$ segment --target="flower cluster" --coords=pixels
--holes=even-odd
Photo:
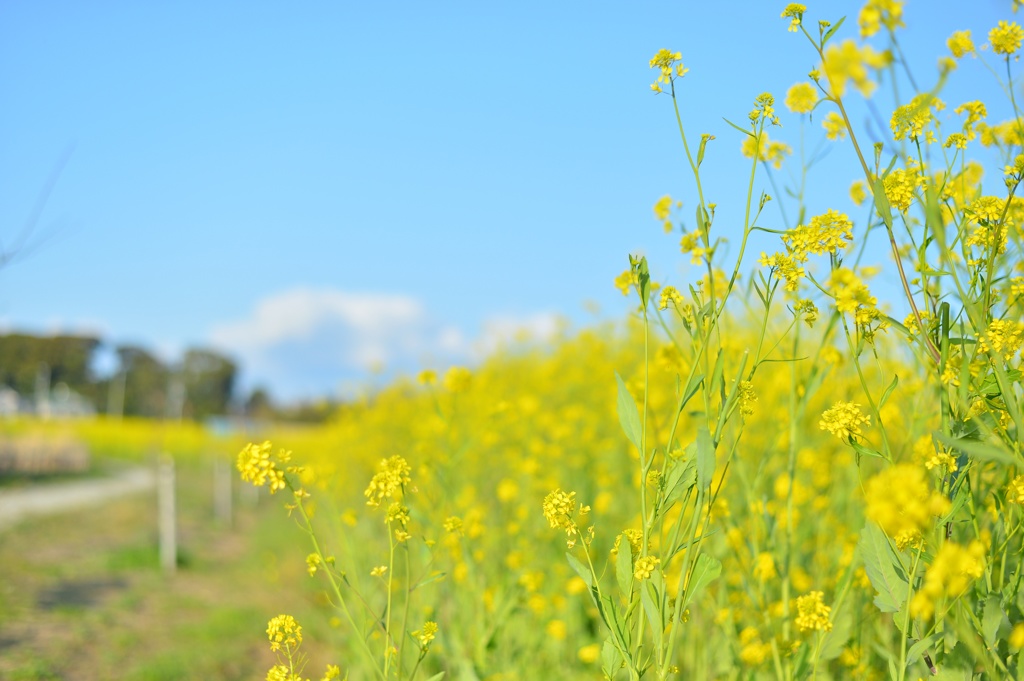
[[[268,440],[259,445],[249,443],[239,454],[237,460],[237,466],[243,480],[251,483],[258,488],[267,485],[272,494],[286,487],[285,473],[278,464],[287,464],[291,458],[291,452],[284,450],[280,450],[277,455],[272,457],[273,446]]]
[[[574,548],[579,533],[579,525],[573,516],[577,514],[581,520],[590,512],[590,507],[579,503],[578,510],[576,503],[576,492],[565,492],[559,488],[548,494],[543,501],[542,508],[545,519],[549,522],[550,527],[554,529],[563,529],[567,537],[567,548]],[[589,530],[589,534],[593,536],[593,526]]]
[[[888,536],[894,539],[899,550],[920,543],[925,533],[933,527],[936,518],[949,511],[950,503],[947,498],[933,489],[921,467],[910,464],[896,464],[869,479],[866,485],[866,514],[869,519],[877,523]]]
[[[812,83],[805,82],[801,82],[790,87],[786,94],[785,103],[786,106],[791,112],[803,114],[810,113],[814,108],[818,101],[818,92]]]
[[[996,54],[1012,55],[1020,49],[1021,43],[1024,38],[1024,30],[1015,22],[1008,22],[1001,19],[996,27],[990,31],[988,37],[993,49]]]
[[[266,633],[270,642],[271,651],[277,651],[284,647],[286,651],[294,652],[302,643],[302,628],[291,615],[279,615],[269,621]]]
[[[981,542],[975,541],[965,548],[952,542],[944,543],[939,549],[931,565],[927,568],[922,585],[915,593],[910,604],[910,613],[916,617],[931,618],[935,611],[937,602],[944,598],[957,598],[965,591],[973,580],[982,576],[985,568],[985,548]]]
[[[983,352],[990,352],[1006,361],[1011,360],[1024,347],[1024,323],[1019,321],[1003,320],[996,319],[992,321],[979,339],[978,349]]]
[[[367,505],[377,507],[386,499],[391,499],[400,493],[410,482],[409,474],[412,469],[403,457],[396,455],[379,462],[378,471],[372,478],[364,494],[367,498]]]
[[[941,100],[928,93],[924,93],[915,96],[908,104],[898,107],[892,115],[890,124],[895,140],[901,140],[905,138],[918,142],[927,125],[935,119],[934,112],[944,110],[944,105]],[[926,136],[926,142],[934,142],[934,132],[929,130]]]
[[[671,85],[674,89],[674,79],[681,78],[689,71],[681,62],[681,53],[677,52],[672,52],[666,49],[660,49],[649,62],[650,68],[658,68],[660,72],[659,76],[651,86],[652,91],[659,93],[663,92],[662,85]]]
[[[846,40],[841,45],[831,44],[826,48],[822,70],[826,76],[833,96],[842,97],[845,93],[848,81],[852,81],[863,96],[870,97],[876,85],[869,77],[869,70],[883,68],[887,66],[891,58],[888,54],[877,52],[867,44],[859,48],[853,40]]]
[[[1009,503],[1020,505],[1024,505],[1024,475],[1018,475],[1009,483],[1007,490],[1007,498]]]
[[[900,0],[868,0],[861,10],[858,16],[858,22],[861,37],[864,38],[876,35],[883,25],[890,32],[905,25],[902,19],[904,3]]]
[[[634,577],[638,580],[642,580],[649,579],[660,564],[660,560],[656,557],[648,555],[637,559],[634,566]]]
[[[796,623],[801,631],[820,631],[827,632],[832,630],[833,625],[831,621],[831,607],[824,604],[822,591],[812,591],[807,594],[798,598],[796,604],[797,612]]]
[[[819,429],[826,430],[844,442],[848,442],[862,434],[861,425],[870,426],[870,415],[863,415],[860,410],[860,405],[849,402],[840,401],[824,412],[819,422]]]
[[[425,651],[429,648],[430,644],[435,638],[439,628],[437,623],[433,621],[425,621],[421,629],[413,632],[412,635],[420,644],[421,650]]]
[[[847,247],[852,239],[852,223],[846,215],[829,208],[824,214],[814,216],[808,225],[801,225],[785,233],[782,238],[790,252],[799,262],[806,262],[810,254],[836,254]]]

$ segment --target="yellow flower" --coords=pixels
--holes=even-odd
[[[644,580],[650,578],[654,571],[660,564],[660,559],[649,555],[637,559],[634,566],[634,577],[638,580]]]
[[[1007,489],[1007,496],[1009,503],[1024,505],[1024,475],[1019,475],[1012,480]]]
[[[906,137],[913,141],[918,140],[925,126],[935,118],[931,110],[941,111],[944,107],[942,101],[929,94],[925,93],[916,95],[909,104],[897,108],[892,115],[890,124],[896,140],[901,140]]]
[[[939,549],[932,564],[927,568],[923,582],[911,600],[910,607],[910,614],[915,617],[931,618],[934,613],[937,602],[943,598],[956,598],[963,594],[974,579],[981,577],[985,568],[985,547],[980,541],[973,541],[967,549],[952,542],[945,542]]]
[[[268,624],[267,633],[271,646],[271,651],[278,651],[283,645],[287,653],[293,652],[302,642],[301,627],[291,615],[280,615],[271,619]]]
[[[566,532],[568,548],[574,548],[576,541],[576,537],[579,533],[579,528],[573,516],[577,511],[576,502],[576,492],[564,492],[560,488],[553,491],[546,496],[542,505],[543,514],[552,529],[562,529]],[[578,514],[580,518],[590,513],[590,507],[580,504],[578,508]]]
[[[383,576],[388,570],[388,566],[384,565],[380,565],[375,567],[371,569],[371,576],[378,577]]]
[[[801,631],[821,631],[826,632],[831,631],[833,626],[830,618],[831,614],[831,607],[823,604],[823,591],[811,591],[807,595],[797,598],[797,612],[796,623]]]
[[[858,23],[860,27],[860,34],[862,38],[871,36],[877,33],[883,25],[891,31],[904,26],[902,19],[903,9],[903,3],[899,0],[868,0],[861,10],[858,17]]]
[[[409,475],[411,468],[404,458],[396,455],[381,461],[378,465],[378,471],[373,477],[364,493],[368,500],[367,505],[374,507],[379,506],[383,500],[390,499],[399,493],[410,481]]]
[[[771,553],[761,552],[754,561],[753,574],[758,580],[765,581],[772,579],[777,575],[774,558]]]
[[[585,664],[592,664],[596,662],[600,659],[601,647],[599,644],[595,643],[580,648],[577,653],[578,659]]]
[[[1008,642],[1011,648],[1019,649],[1024,647],[1024,623],[1018,623],[1013,628],[1008,639]]]
[[[787,31],[796,32],[801,25],[803,13],[806,12],[806,6],[798,3],[790,3],[785,8],[781,15],[782,18],[791,18],[791,21]]]
[[[418,375],[417,379],[420,384],[430,386],[436,384],[437,378],[436,370],[423,370]]]
[[[741,151],[746,158],[753,158],[756,150],[758,160],[764,162],[772,164],[776,169],[780,169],[785,157],[791,155],[792,149],[788,144],[769,140],[767,132],[762,132],[758,138],[751,136],[744,137],[741,147]]]
[[[635,282],[635,278],[633,274],[632,270],[627,269],[615,278],[614,283],[615,287],[625,296],[628,296],[631,288]]]
[[[924,533],[934,525],[935,519],[948,511],[950,506],[949,499],[932,489],[923,468],[910,464],[896,464],[884,470],[867,481],[865,489],[867,517],[878,524],[887,535],[894,539],[899,549],[920,542]]]
[[[881,69],[889,63],[889,57],[884,53],[877,53],[869,46],[858,47],[851,38],[839,45],[831,44],[826,48],[823,68],[833,95],[841,97],[845,94],[847,81],[852,80],[863,96],[870,97],[875,87],[875,83],[869,79],[868,69]]]
[[[916,172],[897,169],[890,172],[885,178],[883,182],[884,191],[891,205],[897,208],[901,213],[905,213],[909,208],[914,198],[914,191],[919,183],[919,178]]]
[[[677,306],[683,304],[683,298],[676,288],[672,286],[665,286],[660,293],[658,307],[661,310],[667,309],[669,305]]]
[[[863,205],[867,198],[867,192],[865,182],[862,180],[857,180],[851,184],[849,192],[851,200],[858,206]]]
[[[672,52],[666,49],[660,49],[649,62],[650,68],[659,68],[660,74],[655,83],[651,84],[651,89],[656,93],[662,92],[660,85],[673,83],[674,79],[683,77],[688,71],[681,62],[681,53],[677,52]]]
[[[792,292],[798,290],[800,279],[805,276],[805,271],[797,259],[788,254],[776,253],[771,256],[762,253],[758,263],[763,266],[769,267],[773,272],[778,274],[785,282],[785,290]]]
[[[1002,19],[995,28],[990,31],[988,36],[994,52],[1000,54],[1011,55],[1018,51],[1024,38],[1024,30],[1015,22],[1008,22]]]
[[[852,224],[847,216],[829,208],[826,213],[812,217],[809,225],[800,225],[784,234],[782,238],[792,256],[799,262],[806,262],[809,254],[836,254],[847,247],[852,239]]]
[[[831,111],[823,118],[822,125],[826,132],[826,136],[829,140],[838,141],[844,139],[847,132],[845,123],[842,117],[836,111]]]
[[[975,53],[975,48],[971,36],[971,30],[954,32],[951,37],[947,40],[947,45],[950,51],[955,58],[960,59],[966,54],[971,54]]]
[[[665,195],[656,202],[653,209],[658,220],[663,221],[667,220],[672,206],[672,199],[670,195]]]
[[[424,650],[428,648],[430,643],[434,640],[438,631],[438,623],[431,621],[426,621],[420,630],[413,632],[413,637],[417,639]]]
[[[806,82],[801,82],[790,87],[786,94],[785,103],[786,107],[792,112],[802,114],[811,112],[814,108],[818,100],[818,92],[813,84]]]
[[[447,371],[444,377],[444,387],[449,391],[454,393],[463,392],[468,389],[472,376],[470,370],[464,367],[454,366]]]
[[[278,467],[278,463],[287,463],[290,459],[292,453],[282,449],[276,456],[276,461],[271,459],[272,445],[268,440],[259,445],[250,443],[241,451],[237,459],[237,467],[240,472],[243,481],[251,482],[254,486],[260,487],[266,484],[272,494],[279,490],[284,489],[287,485],[283,471]]]
[[[548,637],[556,641],[565,641],[567,634],[567,625],[563,620],[557,619],[549,621],[545,628],[545,632]]]
[[[464,536],[464,525],[462,519],[456,516],[450,516],[444,521],[443,528],[447,533],[459,536]]]
[[[819,422],[820,430],[826,430],[846,443],[853,438],[862,434],[860,429],[861,425],[870,426],[870,416],[862,414],[858,404],[840,401],[824,412]]]
[[[979,351],[986,352],[991,352],[1007,361],[1011,360],[1021,349],[1024,344],[1024,323],[1015,321],[998,319],[992,321],[989,326],[979,339],[978,346]]]
[[[828,281],[828,289],[835,299],[836,309],[841,312],[855,312],[861,307],[868,307],[873,308],[877,303],[877,299],[870,295],[870,291],[853,270],[845,267],[840,267],[833,272]]]

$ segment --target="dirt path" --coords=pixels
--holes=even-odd
[[[53,514],[100,504],[116,497],[148,490],[155,487],[155,474],[149,467],[139,467],[123,471],[109,477],[103,478],[38,485],[14,490],[0,490],[0,531],[12,526],[25,517]]]

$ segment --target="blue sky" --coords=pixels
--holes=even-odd
[[[697,203],[668,98],[651,94],[649,59],[659,47],[679,50],[690,71],[680,86],[684,119],[689,135],[715,134],[704,168],[707,194],[720,205],[716,228],[728,237],[741,219],[748,164],[738,153],[740,138],[721,118],[742,122],[759,92],[775,93],[784,127],[771,135],[797,146],[801,123],[780,105],[786,90],[817,64],[810,46],[779,17],[784,4],[756,1],[725,4],[620,2],[411,3],[7,2],[0,9],[0,241],[12,250],[45,194],[27,249],[0,270],[0,325],[7,330],[96,332],[109,342],[146,344],[171,358],[190,345],[217,346],[242,362],[245,385],[264,383],[285,398],[335,393],[365,379],[373,367],[407,370],[470,361],[521,326],[549,334],[560,317],[575,327],[627,314],[627,304],[611,283],[634,251],[649,254],[656,279],[681,286],[695,277],[678,248],[678,235],[664,235],[650,208],[666,192],[684,201],[684,219]],[[903,46],[920,80],[930,85],[950,32],[970,28],[979,44],[999,18],[1011,18],[1008,2],[947,2],[908,2]],[[811,209],[852,210],[845,197],[856,170],[849,144],[833,148],[812,191]],[[979,62],[966,60],[943,95],[951,107],[968,99],[997,97],[995,83]],[[856,2],[812,3],[808,23],[850,15],[838,37],[856,37]],[[812,147],[821,133],[817,120],[805,133]],[[892,106],[879,99],[885,121]],[[760,173],[757,187],[772,191]]]

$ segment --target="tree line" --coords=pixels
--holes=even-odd
[[[66,335],[38,336],[21,333],[0,335],[0,382],[29,400],[62,384],[90,402],[98,413],[156,418],[187,418],[199,420],[239,410],[235,394],[238,366],[232,359],[211,349],[189,348],[177,363],[166,363],[145,348],[131,345],[116,346],[117,368],[111,375],[96,376],[95,358],[104,341],[96,337]]]

